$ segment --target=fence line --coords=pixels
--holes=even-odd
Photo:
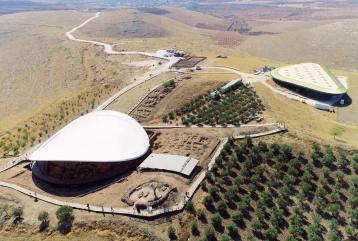
[[[230,138],[224,138],[221,142],[211,159],[208,165],[207,170],[202,171],[198,177],[194,181],[186,193],[182,201],[170,207],[150,210],[138,210],[131,208],[117,208],[100,206],[80,204],[81,203],[74,203],[62,201],[37,193],[21,187],[12,183],[0,182],[0,186],[3,187],[12,189],[24,194],[37,200],[41,200],[45,202],[59,206],[67,205],[72,207],[76,209],[89,211],[99,213],[118,214],[131,216],[136,217],[156,217],[168,213],[178,212],[183,210],[187,203],[193,196],[199,187],[201,183],[205,178],[207,171],[210,171],[215,162],[216,159],[219,155],[227,142]],[[269,135],[287,130],[282,124],[277,124],[277,129],[275,130],[265,132],[252,135],[248,135],[253,138],[261,136]],[[242,139],[248,136],[237,136],[233,139]]]

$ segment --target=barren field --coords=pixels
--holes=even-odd
[[[352,49],[358,49],[358,44],[356,40],[358,36],[358,19],[334,22],[325,24],[319,23],[319,25],[314,27],[309,25],[304,28],[295,23],[297,30],[289,29],[279,34],[257,36],[253,36],[246,40],[239,48],[247,52],[251,55],[272,59],[288,63],[313,62],[317,62],[325,65],[330,68],[343,69],[350,71],[357,71],[358,61],[356,57],[356,52]],[[274,24],[261,26],[260,30],[274,31],[279,29],[282,24]]]
[[[339,108],[338,110],[337,117],[337,121],[350,124],[357,125],[358,125],[358,102],[357,98],[358,94],[358,72],[353,72],[355,73],[344,71],[334,71],[335,74],[340,75],[347,76],[348,78],[348,85],[349,87],[348,94],[352,102],[350,105],[343,108]]]
[[[166,15],[168,17],[179,22],[195,27],[200,28],[213,30],[217,30],[226,31],[230,24],[230,21],[201,13],[193,13],[192,11],[182,8],[173,8],[167,7],[166,10],[169,11]]]
[[[358,136],[358,126],[351,126],[342,124],[336,121],[337,115],[333,113],[323,112],[301,103],[273,93],[266,87],[259,83],[255,83],[254,87],[258,94],[262,99],[266,107],[266,113],[267,119],[282,121],[286,124],[290,132],[291,133],[301,138],[322,143],[331,143],[329,144],[344,147],[358,148],[358,144],[357,140]],[[335,139],[331,134],[331,130],[336,127],[343,128],[344,132],[343,135]]]
[[[174,47],[185,51],[193,55],[200,56],[207,56],[208,51],[205,46],[209,46],[212,41],[208,36],[217,31],[197,28],[175,20],[166,15],[158,15],[147,13],[137,10],[122,10],[118,11],[103,12],[100,18],[96,19],[81,29],[75,35],[82,38],[95,40],[115,44],[116,50],[126,50],[147,51],[147,52]],[[139,36],[125,36],[133,24],[137,33],[143,33]],[[121,31],[116,29],[123,24],[128,26]],[[116,36],[113,35],[111,28],[115,28]],[[157,30],[151,31],[154,25]],[[193,13],[194,16],[201,13]],[[146,26],[152,26],[148,29]]]
[[[114,14],[110,12],[106,14],[98,20],[93,22],[79,31],[84,34],[96,39],[105,37],[112,39],[116,39],[125,38],[129,39],[134,38],[152,38],[167,37],[169,33],[163,28],[162,28],[153,22],[142,16],[144,12],[124,11],[120,14]]]

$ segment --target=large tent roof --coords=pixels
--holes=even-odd
[[[30,155],[29,159],[35,161],[58,161],[81,162],[118,162],[127,161],[139,158],[145,154],[149,147],[149,139],[147,134],[137,121],[125,114],[113,111],[98,111],[86,115],[76,119],[59,131],[43,144],[34,152]]]
[[[272,77],[281,81],[285,82],[299,86],[317,91],[322,93],[333,94],[343,94],[347,92],[347,90],[343,84],[326,68],[321,65],[314,63],[303,63],[301,64],[291,65],[275,69],[271,73]]]

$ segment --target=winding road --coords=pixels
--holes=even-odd
[[[101,46],[104,48],[104,52],[107,54],[112,55],[142,55],[144,56],[157,58],[164,59],[175,62],[179,60],[181,58],[171,57],[165,57],[164,55],[166,54],[166,50],[160,50],[156,52],[152,53],[148,52],[132,51],[117,51],[113,49],[114,44],[105,43],[97,41],[92,40],[88,40],[76,38],[73,34],[74,33],[85,26],[89,23],[96,19],[100,17],[101,12],[97,12],[94,16],[88,19],[81,24],[75,27],[69,31],[65,33],[68,39],[73,41],[92,44],[97,46]]]
[[[182,201],[171,207],[152,210],[146,210],[139,212],[130,208],[121,208],[105,207],[90,205],[88,206],[83,204],[66,202],[55,199],[35,192],[11,183],[0,182],[0,186],[3,187],[15,190],[35,199],[35,200],[39,200],[59,206],[66,205],[72,206],[73,208],[95,212],[130,215],[130,216],[151,217],[161,215],[165,213],[180,211],[184,208],[188,200],[194,195],[200,184],[204,179],[206,174],[206,170],[203,170],[197,177],[189,188],[187,194]],[[93,111],[103,110],[114,101],[122,95],[139,85],[161,74],[162,73],[170,71],[171,66],[181,59],[177,57],[165,57],[166,50],[161,50],[154,53],[134,51],[115,51],[112,44],[95,41],[76,38],[73,34],[75,32],[100,16],[100,11],[92,17],[88,19],[76,27],[65,33],[69,40],[98,46],[102,46],[105,53],[111,55],[141,55],[156,58],[165,59],[167,62],[150,71],[143,76],[139,78],[134,82],[122,89],[99,106]],[[232,72],[241,76],[244,82],[250,83],[252,81],[261,80],[256,76],[241,72],[237,69],[228,67],[215,66],[217,67],[202,67],[206,69],[219,69]],[[275,128],[269,131],[259,133],[251,135],[253,138],[282,132],[286,130],[286,128],[279,124]],[[208,166],[208,170],[211,170],[216,158],[220,153],[228,139],[229,138],[225,138],[217,149]],[[4,171],[20,163],[21,160],[11,162],[11,165],[4,167],[0,172]],[[246,136],[235,136],[234,139],[241,139],[246,138]],[[32,150],[31,150],[21,156],[25,159]],[[150,128],[155,128],[155,126],[151,126]],[[266,124],[269,125],[276,125],[274,124]]]
[[[131,51],[115,51],[113,48],[114,44],[105,43],[97,41],[92,40],[80,39],[74,36],[73,34],[80,29],[99,17],[101,13],[97,12],[94,16],[88,19],[81,24],[75,27],[69,31],[65,33],[65,34],[69,40],[78,42],[91,44],[97,46],[102,46],[105,54],[112,55],[139,55],[166,60],[166,62],[149,71],[143,76],[136,78],[136,81],[130,84],[119,91],[108,99],[103,103],[93,110],[96,111],[102,110],[106,108],[121,96],[132,89],[141,84],[163,73],[170,71],[171,66],[183,58],[172,56],[166,57],[165,55],[167,54],[166,50],[160,50],[153,53],[149,52]]]

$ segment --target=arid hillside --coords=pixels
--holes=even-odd
[[[274,22],[257,27],[252,31],[261,31],[277,33],[268,35],[252,36],[239,47],[251,55],[274,59],[287,63],[316,62],[324,64],[331,68],[344,69],[350,71],[354,71],[358,70],[358,61],[356,57],[356,52],[351,50],[358,49],[358,44],[356,40],[358,35],[358,20],[354,19],[334,22],[283,22]]]
[[[105,56],[100,48],[96,48],[85,44],[80,44],[66,39],[65,32],[80,24],[92,14],[73,11],[57,11],[55,12],[31,12],[0,16],[0,49],[1,53],[0,64],[1,71],[0,76],[0,132],[11,128],[57,100],[77,93],[82,90],[101,83],[114,82],[124,84],[123,81],[131,81],[127,77],[135,73],[142,73],[144,69],[122,64],[122,62],[129,62],[138,57],[122,57]]]

